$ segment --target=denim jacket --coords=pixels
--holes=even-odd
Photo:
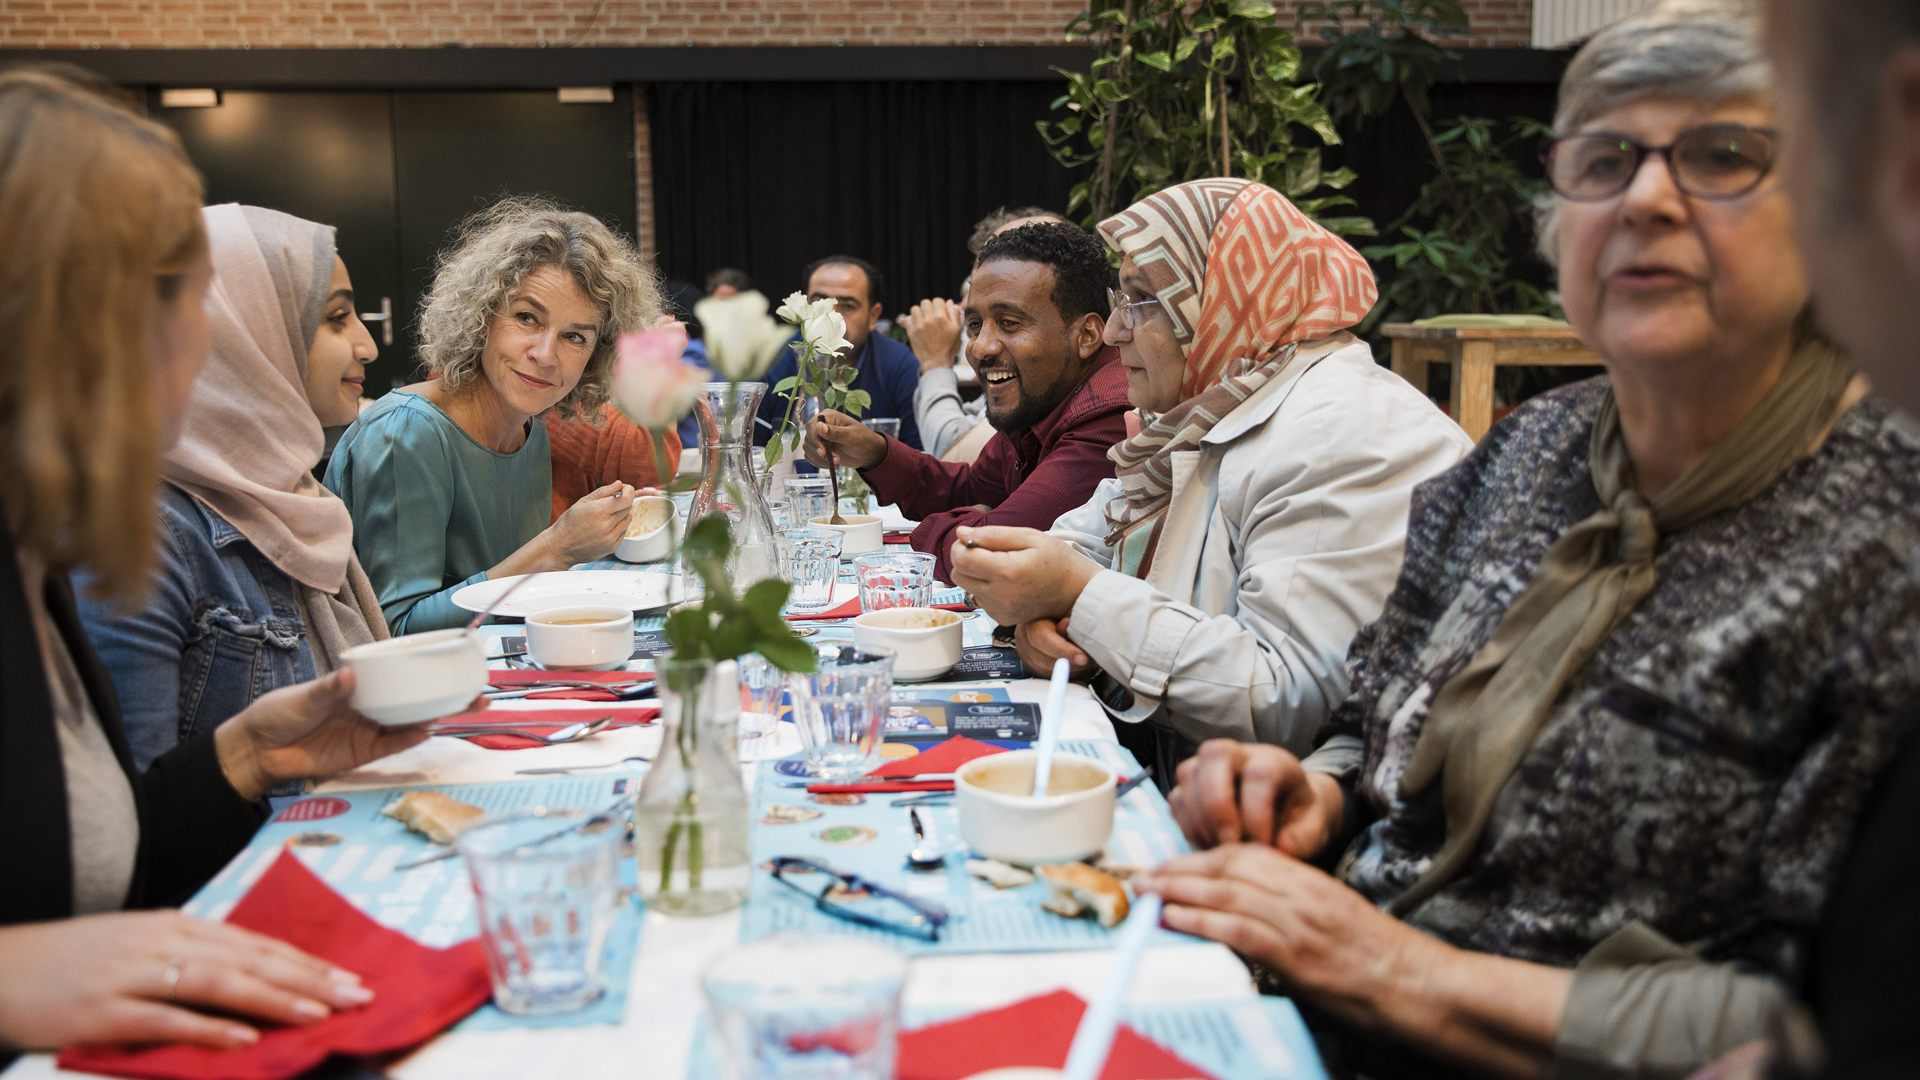
[[[314,679],[316,673],[292,579],[266,559],[237,529],[196,498],[171,484],[162,484],[157,500],[161,562],[144,606],[130,613],[114,601],[87,599],[85,575],[74,575],[83,625],[109,672],[123,706],[125,730],[136,765],[141,770],[177,744],[210,731],[269,691]]]

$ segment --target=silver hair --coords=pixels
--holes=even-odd
[[[1763,52],[1757,12],[1750,0],[1659,0],[1644,9],[1599,31],[1576,54],[1562,79],[1554,125],[1555,133],[1568,134],[1599,117],[1641,99],[1658,96],[1712,103],[1752,98],[1771,103],[1771,70]],[[1550,192],[1535,203],[1536,231],[1540,252],[1549,263],[1557,265],[1561,199]]]

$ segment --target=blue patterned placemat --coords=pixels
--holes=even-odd
[[[1140,1034],[1208,1072],[1216,1080],[1326,1080],[1327,1076],[1312,1039],[1292,1001],[1284,998],[1264,997],[1213,1002],[1137,1004],[1123,1009],[1123,1021]],[[719,1073],[704,1015],[696,1027],[689,1055],[686,1080],[718,1080]],[[964,1016],[971,1010],[906,1008],[901,1023],[910,1029]]]
[[[437,949],[477,935],[474,899],[465,863],[458,856],[402,871],[395,866],[440,849],[380,811],[406,790],[434,790],[492,813],[535,807],[603,809],[639,780],[630,776],[562,777],[483,784],[437,785],[421,789],[384,789],[305,796],[280,809],[239,855],[183,907],[191,914],[222,920],[285,848],[289,849],[323,880],[377,922]],[[638,900],[623,905],[604,958],[608,989],[596,1003],[575,1012],[545,1017],[512,1017],[488,1003],[454,1028],[461,1031],[522,1027],[558,1027],[621,1022],[643,919]],[[622,886],[635,884],[631,858],[621,861]]]
[[[1089,919],[1068,919],[1041,910],[1047,890],[1042,882],[1003,891],[970,876],[952,802],[919,806],[921,819],[937,844],[951,845],[944,872],[914,873],[905,869],[905,856],[915,843],[906,808],[891,805],[897,794],[869,794],[852,806],[821,804],[774,762],[762,762],[756,781],[752,851],[756,865],[780,855],[799,855],[872,878],[908,894],[942,904],[952,916],[937,943],[868,928],[820,913],[808,898],[757,869],[742,919],[741,940],[748,941],[778,932],[851,934],[870,937],[908,954],[1044,951],[1109,948],[1113,933]],[[1108,851],[1117,863],[1147,867],[1189,849],[1162,796],[1151,784],[1142,784],[1119,803]],[[1108,740],[1062,740],[1061,749],[1097,758],[1129,776],[1140,768],[1128,750]],[[774,803],[820,814],[803,822],[768,824],[768,807]],[[1190,938],[1159,929],[1156,944],[1191,942]]]

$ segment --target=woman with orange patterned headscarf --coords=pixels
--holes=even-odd
[[[1150,752],[1161,778],[1202,739],[1221,736],[1274,743],[1303,751],[1347,686],[1342,664],[1351,637],[1380,611],[1398,573],[1411,489],[1459,461],[1472,444],[1426,397],[1376,364],[1367,346],[1349,333],[1378,297],[1371,271],[1358,253],[1263,184],[1225,178],[1189,182],[1151,196],[1098,226],[1123,259],[1106,339],[1120,350],[1140,424],[1137,433],[1111,450],[1117,475],[1045,535],[1032,530],[975,529],[955,549],[955,578],[1002,624],[1013,624],[1028,668],[1042,672],[1063,655],[1090,676],[1131,747]]]

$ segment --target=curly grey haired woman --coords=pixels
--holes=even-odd
[[[429,381],[388,395],[369,407],[343,437],[329,465],[326,484],[344,500],[352,514],[356,547],[392,630],[402,634],[459,625],[468,617],[450,599],[458,587],[489,578],[553,570],[605,556],[619,543],[631,508],[634,490],[621,482],[598,488],[553,520],[551,451],[542,415],[595,415],[606,399],[614,342],[621,333],[645,328],[664,308],[653,272],[628,242],[596,218],[533,199],[504,199],[462,224],[456,244],[440,257],[432,290],[422,303],[420,356]]]
[[[1167,925],[1224,941],[1269,966],[1310,1014],[1334,1075],[1445,1077],[1450,1062],[1475,1075],[1679,1078],[1752,1039],[1802,970],[1874,778],[1905,738],[1920,685],[1920,439],[1807,324],[1809,292],[1775,165],[1774,103],[1750,11],[1732,0],[1664,0],[1595,36],[1569,66],[1547,164],[1555,196],[1550,242],[1568,315],[1609,373],[1529,402],[1496,428],[1463,464],[1415,492],[1402,573],[1379,619],[1360,633],[1348,657],[1353,687],[1303,761],[1278,748],[1215,741],[1180,768],[1174,811],[1204,853],[1173,859],[1133,882],[1165,898]]]

